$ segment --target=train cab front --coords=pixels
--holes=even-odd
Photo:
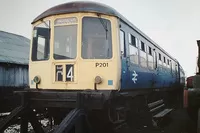
[[[69,97],[70,94],[76,95],[79,92],[87,92],[95,95],[97,93],[101,95],[104,95],[113,91],[118,91],[120,84],[120,58],[119,41],[117,40],[119,35],[117,27],[118,27],[117,20],[114,16],[110,16],[96,13],[82,13],[72,13],[53,15],[43,18],[33,23],[33,29],[31,50],[30,54],[29,71],[30,88],[36,92],[41,92],[62,94],[66,93]]]

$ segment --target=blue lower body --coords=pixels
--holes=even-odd
[[[177,76],[174,71],[173,73],[170,68],[160,66],[155,69],[154,70],[147,67],[146,68],[132,63],[128,66],[127,66],[125,61],[122,60],[122,65],[121,86],[121,90],[125,90],[144,89],[152,89],[156,88],[160,89],[165,88],[170,88],[174,86],[174,85],[177,81]]]

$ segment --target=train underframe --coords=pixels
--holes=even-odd
[[[85,132],[93,132],[97,133],[108,132],[108,133],[125,132],[125,131],[130,132],[141,130],[148,130],[152,129],[156,127],[162,127],[162,123],[164,119],[164,115],[166,115],[176,108],[180,105],[182,97],[182,89],[178,89],[167,91],[150,90],[152,92],[146,91],[135,91],[131,93],[116,91],[60,91],[34,90],[29,89],[22,91],[17,91],[16,93],[21,95],[21,106],[12,111],[10,115],[1,122],[0,127],[0,132],[4,131],[15,120],[20,117],[21,127],[21,133],[27,132],[28,125],[28,121],[30,122],[35,132],[44,132],[44,130],[41,126],[41,123],[37,120],[41,119],[37,116],[42,116],[48,118],[50,122],[51,127],[56,126],[56,127],[53,131],[58,133],[65,132],[74,132],[78,133]]]
[[[0,110],[0,113],[3,113],[12,111],[12,110],[20,105],[20,96],[16,95],[13,95],[13,92],[16,91],[20,91],[24,90],[24,86],[22,87],[23,86],[19,87],[10,87],[0,86],[0,108],[1,106]],[[13,102],[14,101],[16,102]]]

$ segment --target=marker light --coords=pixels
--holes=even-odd
[[[41,80],[40,76],[35,76],[33,80],[36,84],[39,84]]]
[[[102,78],[100,76],[96,76],[95,78],[95,82],[96,84],[100,84],[102,82]]]

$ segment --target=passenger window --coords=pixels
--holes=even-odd
[[[159,52],[159,59],[161,62],[161,54]]]
[[[140,50],[141,48],[140,53],[140,65],[143,67],[147,67],[147,55],[145,51],[146,47],[145,49],[145,45],[144,42],[140,41]]]
[[[166,67],[167,66],[166,62],[166,58],[167,57],[163,56],[163,65]]]
[[[130,42],[129,47],[130,61],[131,62],[135,64],[138,64],[138,48],[136,47],[137,45],[136,46],[137,42],[136,44],[136,39],[133,35],[129,34],[129,44]]]
[[[178,65],[179,64],[175,63],[175,70],[178,71]]]
[[[121,55],[125,56],[124,55],[124,51],[125,41],[125,35],[124,31],[120,30],[120,41]]]
[[[133,46],[137,47],[136,39],[135,36],[134,36],[131,34],[129,34],[129,44],[133,45]]]
[[[173,70],[172,66],[173,68],[172,64],[172,60],[170,60],[170,64],[171,72],[172,74],[172,68]]]
[[[159,54],[159,63],[158,61],[159,65],[162,65],[162,58],[160,52]]]
[[[145,52],[145,46],[144,42],[141,41],[141,50]]]
[[[179,64],[175,63],[175,67],[176,75],[178,72],[178,65]]]
[[[167,67],[170,68],[170,61],[171,60],[167,59]]]
[[[153,69],[153,62],[152,49],[149,45],[148,48],[148,67],[152,69]]]
[[[152,55],[152,50],[150,46],[149,48],[149,53],[148,51],[149,55],[153,56]]]
[[[154,69],[158,68],[157,67],[157,54],[155,50],[155,48],[153,52],[154,60]]]
[[[163,57],[164,59],[164,63],[166,63],[166,59],[167,58]]]

